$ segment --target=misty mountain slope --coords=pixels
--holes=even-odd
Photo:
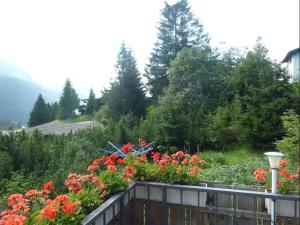
[[[52,101],[57,100],[57,94],[40,86],[32,81],[29,75],[24,72],[16,66],[6,61],[0,60],[0,121],[3,120],[16,121],[26,123],[28,122],[30,112],[31,112],[33,105],[37,98],[39,93],[42,93],[46,101]]]

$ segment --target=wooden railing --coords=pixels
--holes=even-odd
[[[276,224],[295,225],[299,225],[299,213],[300,209],[299,205],[300,201],[299,196],[275,195],[258,191],[240,190],[202,186],[173,185],[147,182],[136,182],[123,192],[113,196],[107,201],[89,215],[82,221],[81,225],[203,225],[257,225],[270,224],[270,216],[265,209],[265,201],[274,200],[278,206],[274,209],[278,215],[276,220]],[[280,206],[281,202],[287,203],[293,208],[286,212],[281,212]]]

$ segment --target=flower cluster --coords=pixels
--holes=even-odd
[[[86,174],[69,173],[64,183],[70,193],[58,195],[54,194],[54,186],[52,181],[43,184],[41,190],[33,189],[28,191],[24,194],[14,194],[9,197],[8,204],[12,209],[1,212],[0,217],[0,225],[49,224],[77,224],[85,215],[93,210],[104,201],[107,194],[112,194],[125,189],[129,184],[135,180],[143,180],[173,183],[187,183],[192,184],[199,183],[199,176],[202,166],[207,162],[196,155],[185,154],[182,150],[170,155],[154,151],[148,161],[147,155],[137,156],[130,151],[135,147],[130,142],[122,146],[122,152],[126,155],[125,159],[116,154],[102,156],[96,159],[88,166]],[[148,144],[141,139],[138,144],[143,148]]]
[[[60,209],[62,211],[64,215],[67,215],[76,211],[77,205],[69,200],[69,197],[66,195],[58,195],[55,199],[51,200],[47,200],[47,203],[45,207],[40,211],[40,215],[42,218],[46,218],[48,220],[53,221],[58,214]]]
[[[286,167],[288,166],[288,162],[285,160],[280,160],[280,164],[278,172],[277,187],[279,193],[285,194],[294,192],[298,192],[300,188],[299,183],[299,167],[297,172],[290,172]],[[255,178],[260,184],[265,185],[269,190],[271,187],[271,170],[270,168],[268,173],[267,171],[262,168],[258,168],[254,171],[253,176],[254,174]]]

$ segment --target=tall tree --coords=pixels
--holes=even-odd
[[[55,103],[48,103],[47,105],[49,109],[49,116],[50,114],[49,119],[50,121],[55,120],[55,119],[57,115],[59,110],[59,106],[57,102],[53,102]]]
[[[282,69],[280,65],[273,62],[267,57],[268,51],[262,43],[260,39],[258,39],[253,51],[249,51],[245,58],[241,60],[241,63],[235,68],[233,73],[229,80],[229,83],[233,92],[237,94],[240,98],[243,117],[242,123],[247,131],[246,133],[248,142],[255,147],[262,149],[268,149],[275,146],[271,145],[275,140],[281,138],[284,132],[281,122],[280,117],[285,111],[292,108],[297,105],[295,102],[293,85],[289,84],[287,73]]]
[[[171,5],[166,2],[161,14],[161,19],[159,23],[157,39],[158,39],[151,54],[150,62],[146,67],[146,71],[145,75],[148,80],[148,86],[154,99],[161,95],[163,90],[168,84],[167,72],[171,62],[179,51],[185,47],[197,46],[198,47],[208,48],[209,39],[207,34],[203,32],[203,27],[198,20],[193,15],[187,0],[179,0],[176,4]]]
[[[88,100],[87,105],[86,114],[90,115],[94,113],[93,112],[95,111],[96,102],[95,95],[93,91],[93,89],[90,89],[89,97]]]
[[[35,103],[32,111],[30,114],[30,118],[28,124],[29,127],[36,126],[50,121],[50,118],[49,109],[43,98],[41,94],[39,94],[39,95],[36,102]]]
[[[72,87],[71,82],[68,78],[67,80],[64,87],[63,92],[60,98],[59,105],[58,119],[65,119],[71,117],[72,117],[74,110],[78,107],[79,103],[79,99],[77,94],[74,88]]]
[[[103,94],[103,98],[110,108],[113,114],[114,119],[119,119],[121,115],[125,115],[129,113],[133,113],[133,116],[139,117],[144,114],[145,110],[146,101],[145,100],[145,95],[141,81],[139,72],[137,68],[136,61],[132,53],[132,51],[125,46],[125,43],[122,43],[118,57],[117,61],[116,68],[118,75],[116,81],[111,84],[111,88],[104,93]]]

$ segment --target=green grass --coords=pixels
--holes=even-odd
[[[202,169],[203,179],[209,181],[216,181],[222,184],[226,185],[230,185],[238,187],[249,186],[256,186],[258,185],[254,178],[253,174],[254,170],[258,167],[262,167],[268,165],[268,161],[263,152],[258,152],[250,148],[245,146],[231,148],[225,151],[207,151],[200,153],[200,157],[208,162],[206,166]]]

